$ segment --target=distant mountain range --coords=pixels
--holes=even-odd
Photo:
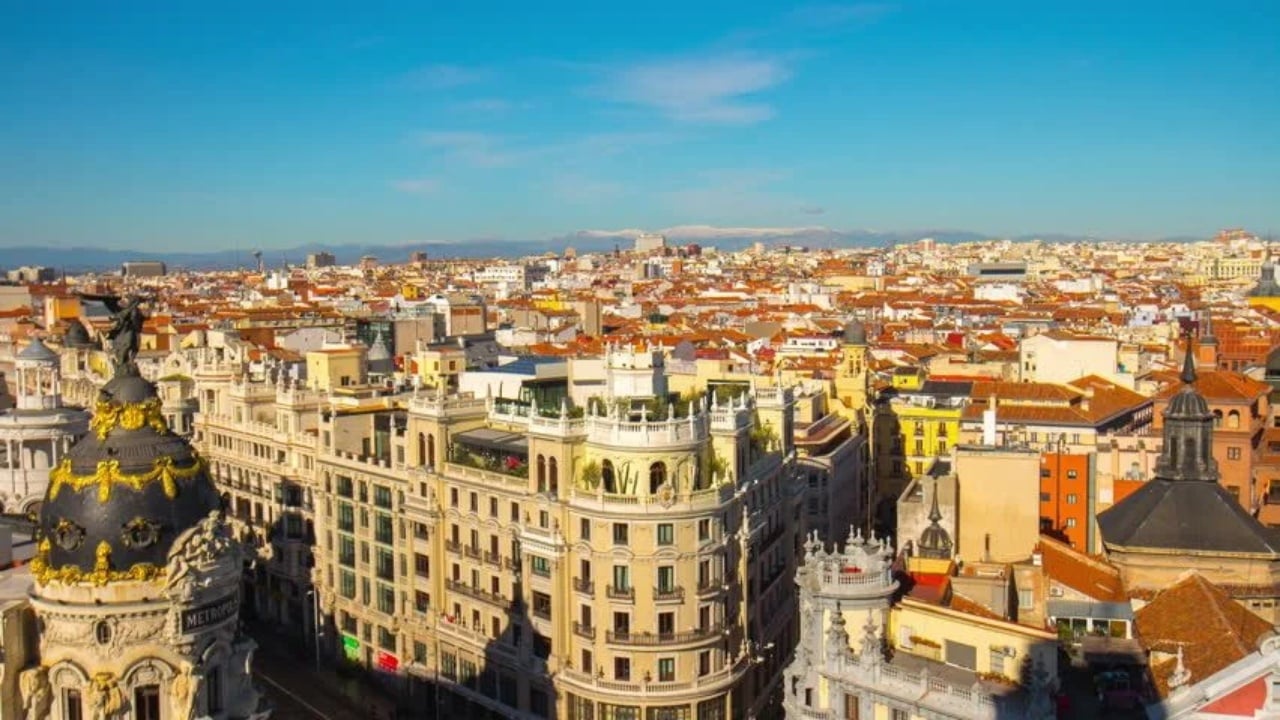
[[[454,243],[425,243],[401,245],[379,245],[355,244],[329,245],[311,244],[285,249],[263,249],[263,263],[268,267],[303,263],[309,253],[330,252],[339,264],[353,264],[362,256],[371,255],[386,263],[406,262],[411,252],[425,251],[430,258],[511,258],[575,248],[578,253],[609,252],[616,247],[630,250],[636,236],[646,231],[635,229],[584,230],[562,236],[534,241],[483,238]],[[767,246],[796,245],[816,249],[855,247],[884,247],[931,237],[942,244],[988,240],[992,235],[960,230],[879,231],[875,230],[835,230],[824,227],[721,227],[702,225],[686,225],[657,230],[673,245],[699,244],[725,250],[740,250],[760,241]],[[252,266],[256,263],[251,250],[169,251],[122,250],[87,247],[64,248],[21,246],[0,248],[0,269],[27,266],[53,267],[69,273],[118,270],[122,262],[133,260],[160,260],[173,269],[226,269]],[[1037,239],[1054,243],[1086,241],[1094,238],[1059,234],[1042,234],[1010,238],[1017,241]],[[1164,238],[1167,242],[1199,238]]]

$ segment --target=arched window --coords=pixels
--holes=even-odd
[[[426,455],[427,459],[427,465],[433,467],[436,465],[436,446],[434,436],[433,434],[427,434],[427,451]]]
[[[649,471],[649,480],[650,484],[649,491],[652,494],[656,494],[659,487],[665,483],[666,479],[666,467],[664,463],[660,461],[651,464]]]
[[[614,468],[610,460],[604,460],[601,464],[601,478],[605,492],[612,493],[617,493],[617,486]]]
[[[1227,429],[1238,429],[1240,426],[1240,413],[1236,410],[1231,410],[1227,417]]]
[[[558,494],[558,460],[553,456],[549,458],[548,465],[548,471],[549,491],[553,494]]]
[[[546,492],[547,487],[546,484],[546,459],[544,455],[538,454],[536,462],[536,470],[537,486],[538,492]]]
[[[427,465],[427,443],[426,434],[420,431],[417,435],[417,460],[420,465]]]
[[[1213,412],[1214,424],[1213,422],[1215,428],[1219,428],[1222,426],[1223,418],[1223,414],[1221,410],[1214,410]]]

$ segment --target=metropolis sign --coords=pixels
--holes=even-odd
[[[182,611],[180,618],[180,632],[185,634],[197,631],[235,617],[239,608],[239,599],[237,593],[233,593],[215,601]]]

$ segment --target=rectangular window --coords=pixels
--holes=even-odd
[[[704,676],[711,673],[711,650],[704,650],[699,653],[698,660],[698,672],[699,676]]]
[[[587,518],[582,518],[580,521],[580,539],[584,541],[589,541],[591,538],[591,521]]]
[[[519,522],[520,518],[519,509],[519,504],[513,501],[510,506],[510,522]]]
[[[1076,504],[1078,501],[1078,495],[1073,493],[1069,493],[1066,497],[1067,504]]]
[[[581,672],[589,674],[593,671],[592,662],[593,658],[591,650],[583,649],[581,653]]]
[[[531,569],[534,574],[544,577],[549,577],[551,573],[549,559],[541,556],[530,556],[531,565]]]
[[[159,685],[143,685],[135,689],[134,696],[134,720],[161,720]]]
[[[390,550],[383,548],[377,548],[376,561],[376,573],[378,578],[385,580],[395,580],[395,570],[394,555]]]
[[[379,485],[374,485],[374,503],[377,507],[388,510],[392,509],[392,496],[390,488]]]
[[[418,576],[426,578],[429,577],[430,559],[427,555],[421,554],[415,554],[414,558],[415,562],[415,572]]]
[[[711,535],[711,523],[710,519],[703,519],[698,521],[698,537],[699,541],[706,541],[710,539]]]
[[[626,612],[613,612],[613,630],[617,635],[629,635],[629,625],[630,615]]]
[[[675,682],[675,658],[659,658],[658,663],[658,682]]]
[[[426,664],[428,657],[427,644],[415,641],[413,645],[413,654],[414,662],[421,664]]]
[[[624,523],[614,523],[612,527],[613,544],[625,546],[629,544],[629,526]]]
[[[499,513],[498,506],[498,502],[497,498],[491,497],[489,501],[489,515],[494,518],[497,518]]]
[[[378,610],[383,613],[391,615],[395,614],[396,610],[395,603],[395,592],[393,586],[378,583]]]
[[[347,532],[353,532],[355,523],[353,506],[348,503],[339,503],[337,516],[338,518],[338,529]]]
[[[389,514],[377,513],[375,520],[375,540],[380,543],[387,544],[392,544],[394,535],[392,518]]]
[[[613,569],[613,585],[616,590],[624,591],[630,588],[629,575],[629,566],[625,565],[615,565]]]
[[[1073,528],[1077,526],[1076,518],[1072,517],[1067,517],[1065,525],[1068,528]]]
[[[658,634],[662,637],[668,637],[674,635],[675,631],[675,612],[663,612],[658,614]]]
[[[631,664],[629,658],[622,657],[614,658],[614,676],[615,680],[624,681],[629,681],[631,677]]]
[[[64,689],[62,697],[62,701],[64,713],[64,720],[83,720],[83,708],[80,691],[76,689]]]
[[[1066,473],[1067,479],[1077,479],[1078,475],[1077,471],[1073,469],[1069,469]]]
[[[657,575],[658,581],[658,591],[661,593],[669,593],[674,591],[675,585],[675,566],[659,566]]]
[[[945,640],[945,663],[960,667],[972,671],[976,670],[976,646],[965,644],[949,640]]]
[[[388,651],[395,652],[397,647],[395,634],[385,627],[379,626],[378,631],[378,644],[381,649]]]
[[[338,496],[346,498],[354,498],[353,487],[353,482],[350,477],[342,476],[336,476],[336,488]]]
[[[1049,502],[1051,499],[1051,493],[1041,492],[1040,495],[1040,502]]]
[[[343,569],[340,573],[340,594],[345,598],[350,599],[354,599],[356,595],[356,579],[355,574],[351,571]]]
[[[548,594],[535,591],[532,593],[533,607],[533,614],[537,617],[550,620],[552,615],[551,599]]]
[[[355,542],[352,537],[345,535],[340,535],[338,542],[338,561],[340,565],[353,568],[355,565]]]
[[[1241,459],[1241,449],[1237,447],[1229,447],[1228,449],[1227,456],[1229,460],[1237,460]]]
[[[844,709],[843,720],[860,720],[860,705],[858,696],[849,694],[844,694]]]
[[[459,492],[457,488],[450,488],[450,506],[454,508],[458,507]]]
[[[663,546],[674,544],[674,526],[669,523],[662,523],[657,525],[657,544]]]
[[[478,512],[478,494],[475,492],[471,492],[469,496],[469,507],[471,512]]]

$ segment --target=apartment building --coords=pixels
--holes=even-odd
[[[775,386],[681,398],[666,394],[662,363],[627,350],[610,350],[603,393],[584,406],[514,408],[511,403],[436,390],[397,395],[359,386],[312,388],[276,371],[254,379],[238,364],[211,357],[197,364],[196,380],[202,408],[195,435],[239,533],[259,546],[259,559],[245,577],[246,605],[263,618],[304,633],[322,630],[322,654],[364,667],[407,699],[465,716],[604,718],[649,717],[712,719],[778,713],[780,671],[794,642],[797,610],[791,585],[808,486],[796,472],[793,390]],[[654,395],[637,398],[620,390],[652,386]],[[654,374],[646,385],[633,375]]]

